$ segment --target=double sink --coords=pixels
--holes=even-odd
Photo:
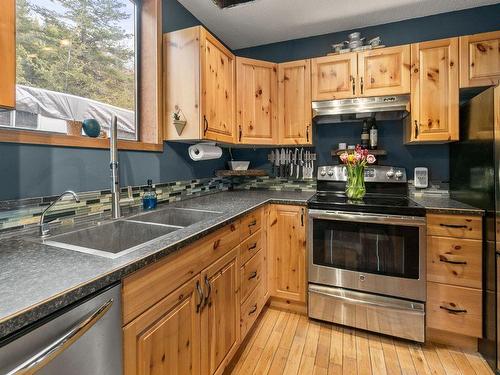
[[[182,208],[176,208],[170,207],[151,212],[143,213],[124,219],[114,221],[104,222],[96,226],[51,236],[40,240],[47,245],[92,254],[109,258],[115,258],[131,252],[161,237],[204,220],[212,218],[221,214],[221,212]]]

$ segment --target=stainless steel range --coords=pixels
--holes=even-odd
[[[346,176],[344,165],[318,167],[318,192],[308,201],[309,213],[309,304],[308,311],[309,317],[422,342],[425,338],[425,305],[426,295],[425,272],[426,232],[425,209],[409,199],[406,174],[403,168],[380,166],[370,166],[365,169],[366,195],[362,201],[350,201],[344,194]]]

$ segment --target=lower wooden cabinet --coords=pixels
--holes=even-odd
[[[201,307],[203,300],[196,290],[200,290],[200,279],[198,275],[186,283],[149,309],[125,327],[123,331],[124,335],[124,375],[147,375],[160,374],[164,375],[177,374],[200,374],[200,359]]]
[[[273,288],[270,295],[292,301],[306,304],[306,207],[286,205],[273,205],[270,210],[269,218],[268,241],[271,254],[272,270],[272,282]]]

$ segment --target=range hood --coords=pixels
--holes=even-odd
[[[361,121],[366,118],[375,118],[378,120],[400,120],[406,117],[409,112],[409,107],[410,95],[397,95],[395,96],[365,97],[361,98],[344,99],[325,101],[316,101],[312,102],[313,117],[318,124],[323,123],[332,123],[352,121]]]

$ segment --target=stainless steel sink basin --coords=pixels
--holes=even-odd
[[[178,230],[178,227],[171,227],[163,225],[154,225],[137,222],[132,222],[124,220],[119,220],[102,224],[94,227],[88,228],[53,236],[42,240],[44,244],[58,247],[111,258],[115,258],[131,252],[157,238]]]
[[[186,227],[196,223],[216,216],[221,214],[221,212],[182,208],[175,208],[171,207],[160,210],[147,213],[144,213],[128,219],[129,221],[150,223],[175,226],[182,227]]]

